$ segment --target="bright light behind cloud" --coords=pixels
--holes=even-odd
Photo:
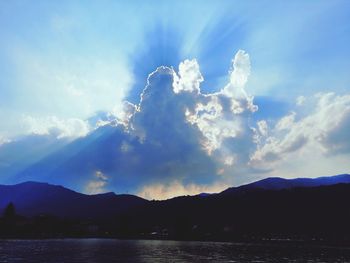
[[[291,2],[287,3],[265,2],[248,3],[227,1],[217,2],[161,2],[157,4],[114,1],[107,4],[51,1],[45,4],[12,1],[0,3],[0,167],[3,182],[10,183],[32,180],[57,183],[88,193],[98,193],[109,190],[139,194],[148,198],[167,198],[182,194],[219,191],[228,186],[244,183],[270,176],[294,177],[327,175],[350,172],[349,122],[349,35],[349,3],[345,1]]]
[[[202,193],[217,193],[227,189],[230,185],[220,184],[216,184],[208,186],[197,185],[195,184],[183,185],[180,181],[175,181],[168,184],[157,184],[144,186],[137,194],[142,197],[151,200],[153,199],[158,200],[162,200],[185,195],[196,195]]]
[[[239,50],[232,61],[232,68],[228,75],[228,83],[216,92],[203,94],[200,85],[203,79],[198,62],[194,60],[186,60],[180,64],[178,72],[168,67],[160,67],[149,75],[146,86],[140,96],[140,103],[135,105],[126,101],[121,110],[116,110],[97,116],[93,122],[83,121],[79,119],[37,118],[26,116],[24,120],[31,134],[42,136],[53,136],[58,139],[82,137],[81,142],[70,145],[64,150],[18,174],[19,178],[31,179],[41,173],[44,177],[39,180],[47,180],[49,175],[57,183],[80,185],[86,193],[99,193],[109,189],[120,191],[128,185],[132,191],[146,198],[163,199],[185,194],[194,194],[219,191],[240,181],[249,181],[257,177],[274,175],[278,172],[288,176],[293,172],[304,176],[299,163],[308,160],[314,163],[314,152],[318,152],[318,160],[329,160],[322,163],[322,170],[314,169],[309,175],[328,170],[345,155],[349,155],[350,148],[347,142],[350,105],[349,95],[336,95],[332,93],[318,94],[312,98],[302,99],[309,104],[294,105],[294,110],[279,119],[254,121],[253,116],[259,109],[254,103],[254,97],[245,90],[250,72],[250,59],[246,52]],[[58,166],[52,160],[68,158],[69,162],[64,162]],[[349,164],[342,164],[341,170],[349,169]],[[78,152],[73,157],[70,152]],[[290,166],[292,159],[295,166]],[[298,156],[303,155],[302,161]],[[91,179],[88,174],[94,175]]]

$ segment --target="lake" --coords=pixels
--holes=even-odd
[[[148,240],[126,240],[104,239],[53,239],[51,240],[0,240],[0,262],[43,262],[41,263],[61,262],[150,262],[154,263],[159,262],[334,262],[350,262],[350,248],[337,248],[322,246],[289,245],[284,243],[273,245],[242,244],[218,242],[172,241]]]

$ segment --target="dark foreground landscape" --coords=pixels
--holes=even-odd
[[[3,213],[0,223],[0,234],[2,238],[77,238],[96,237],[130,239],[159,239],[244,242],[263,243],[278,243],[285,242],[296,244],[303,242],[341,246],[350,245],[350,211],[349,207],[350,193],[350,174],[312,179],[299,179],[289,180],[278,178],[270,178],[247,185],[229,189],[217,194],[202,194],[195,196],[184,196],[162,201],[150,201],[131,195],[117,195],[110,193],[95,195],[85,195],[57,186],[41,183],[29,182],[11,186],[0,186],[0,207]]]

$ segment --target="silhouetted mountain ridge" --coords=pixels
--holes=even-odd
[[[350,183],[350,174],[339,174],[341,175],[319,177],[315,178],[302,178],[288,179],[277,177],[271,177],[264,179],[248,184],[236,187],[232,187],[225,190],[220,194],[225,194],[241,192],[243,191],[257,189],[274,190],[278,190],[294,188],[299,187],[314,187],[332,185],[342,183]]]
[[[108,218],[125,212],[129,210],[133,210],[138,207],[142,207],[152,202],[134,195],[122,194],[117,195],[113,192],[90,195],[79,193],[59,185],[55,185],[39,182],[28,181],[14,185],[0,185],[0,209],[4,209],[9,202],[14,203],[19,214],[26,216],[35,216],[41,214],[48,214],[61,217],[82,218]],[[229,188],[220,193],[214,194],[209,194],[203,193],[193,196],[179,196],[168,200],[160,201],[155,201],[166,205],[172,202],[176,202],[185,203],[195,199],[210,199],[255,191],[274,191],[299,187],[309,188],[314,187],[333,185],[341,183],[350,183],[350,174],[343,174],[334,176],[314,178],[307,178],[287,179],[275,177],[268,178],[245,185]]]
[[[17,212],[22,215],[29,216],[35,216],[41,214],[48,214],[62,217],[85,218],[97,218],[114,215],[143,204],[148,201],[133,195],[117,195],[113,192],[91,195],[82,194],[58,185],[53,185],[46,183],[34,182],[30,181],[14,185],[0,185],[0,208],[4,208],[7,204],[11,202],[15,204]]]

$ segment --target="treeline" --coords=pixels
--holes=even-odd
[[[3,215],[0,219],[0,238],[43,238],[79,236],[86,234],[81,221],[77,220],[61,218],[54,216],[44,214],[29,218],[17,214],[13,203],[9,203],[5,209]]]

